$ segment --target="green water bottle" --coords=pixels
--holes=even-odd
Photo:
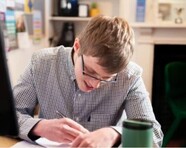
[[[153,145],[153,128],[152,130],[153,125],[152,122],[144,120],[137,120],[139,119],[129,120],[128,119],[123,121],[122,136],[122,147],[152,147]]]

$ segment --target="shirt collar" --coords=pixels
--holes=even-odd
[[[73,62],[73,58],[72,60],[73,56],[72,57],[73,52],[73,48],[69,49],[67,50],[69,50],[68,54],[67,63],[67,68],[70,75],[71,80],[75,81],[74,80],[76,79],[75,74]]]

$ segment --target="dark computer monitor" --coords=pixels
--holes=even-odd
[[[4,135],[17,136],[18,134],[18,127],[16,114],[14,106],[14,101],[13,96],[12,89],[10,81],[8,69],[6,56],[5,53],[5,49],[3,33],[0,25],[0,135]]]

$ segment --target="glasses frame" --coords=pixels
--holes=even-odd
[[[112,80],[104,80],[91,75],[85,72],[85,68],[83,55],[81,55],[82,63],[82,74],[92,78],[99,81],[103,83],[112,83],[117,81],[118,74],[115,76],[110,79]]]

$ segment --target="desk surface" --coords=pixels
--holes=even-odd
[[[8,147],[12,146],[18,142],[20,141],[17,139],[12,138],[4,136],[0,136],[0,147]]]

